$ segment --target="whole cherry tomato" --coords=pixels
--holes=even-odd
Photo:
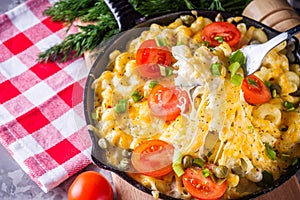
[[[87,171],[78,175],[75,179],[71,185],[68,190],[68,200],[113,200],[114,195],[112,187],[108,180],[102,175],[99,173],[95,171]]]

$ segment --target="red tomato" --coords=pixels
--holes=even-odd
[[[211,46],[217,46],[221,43],[217,40],[216,41],[216,37],[222,37],[223,39],[223,41],[227,42],[231,47],[235,46],[239,41],[241,36],[241,33],[240,32],[235,25],[232,24],[227,22],[214,22],[204,27],[202,34],[202,36],[204,39],[204,40],[209,42]]]
[[[244,78],[242,82],[242,86],[241,87],[244,94],[245,101],[250,104],[254,105],[258,105],[270,101],[271,97],[271,95],[269,90],[263,81],[259,79],[259,78],[252,74]]]
[[[131,159],[133,167],[140,173],[150,176],[155,177],[160,177],[169,173],[172,171],[172,159],[174,151],[174,147],[166,142],[161,140],[150,140],[141,144],[136,148],[134,150]]]
[[[93,171],[87,171],[78,175],[71,185],[68,190],[68,200],[88,200],[86,199],[93,200],[113,200],[114,195],[112,187],[108,180],[102,175],[100,173]]]
[[[139,48],[136,54],[136,58],[137,70],[141,77],[142,76],[148,78],[157,78],[161,76],[160,71],[159,65],[166,66],[172,65],[171,64],[172,60],[172,56],[170,51],[167,46],[158,47],[155,40],[154,39],[150,39],[145,41],[144,41]]]
[[[154,116],[166,121],[170,121],[174,120],[180,115],[181,111],[180,106],[181,108],[183,104],[183,112],[187,112],[189,108],[190,103],[187,92],[183,91],[179,89],[174,86],[169,87],[158,84],[152,90],[148,98],[148,105],[150,109],[151,114]]]
[[[221,197],[222,197],[226,190],[227,186],[227,185],[226,181],[219,185],[213,181],[210,177],[205,178],[203,175],[202,170],[199,168],[190,168],[186,169],[184,174],[182,177],[183,184],[186,189],[193,197],[198,198],[204,200],[208,200],[217,199]]]

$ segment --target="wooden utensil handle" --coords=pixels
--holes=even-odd
[[[300,24],[300,17],[292,7],[288,4],[286,0],[253,0],[244,10],[242,14],[245,16],[260,22],[273,28],[276,30],[283,32],[299,24]],[[295,36],[299,39],[300,39],[300,33]]]

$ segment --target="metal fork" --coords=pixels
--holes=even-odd
[[[278,35],[266,42],[262,44],[249,45],[239,50],[241,50],[242,51],[246,58],[246,66],[244,70],[244,75],[247,76],[253,73],[259,69],[263,60],[267,53],[279,44],[284,41],[289,39],[296,34],[300,32],[300,24]]]

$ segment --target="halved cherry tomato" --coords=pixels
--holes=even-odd
[[[157,78],[161,76],[160,71],[160,69],[159,65],[166,66],[167,66],[171,65],[172,59],[172,55],[170,51],[167,46],[158,47],[155,40],[154,39],[151,39],[144,41],[139,48],[136,54],[136,58],[137,70],[140,75],[140,76],[148,78]]]
[[[220,37],[232,47],[236,45],[239,42],[241,35],[240,31],[238,30],[236,26],[228,22],[214,22],[204,27],[202,34],[204,40],[209,42],[211,46],[216,46],[220,45],[220,43],[217,39],[217,37]]]
[[[75,179],[71,185],[68,190],[68,200],[84,200],[88,199],[99,200],[113,200],[114,196],[112,187],[108,180],[102,175],[99,173],[95,171],[87,171],[78,175]]]
[[[270,101],[271,97],[270,91],[269,90],[263,81],[261,80],[256,76],[252,74],[244,78],[242,82],[242,86],[241,87],[244,94],[245,101],[250,104],[254,105],[258,105]]]
[[[227,186],[227,185],[226,181],[219,185],[215,182],[209,177],[206,178],[204,177],[201,169],[196,167],[194,168],[190,168],[186,169],[184,174],[182,177],[183,184],[186,189],[193,197],[198,198],[204,200],[208,200],[217,199],[221,197],[222,197],[226,190]]]
[[[154,116],[166,121],[170,121],[174,120],[179,116],[181,112],[181,107],[183,112],[187,112],[189,108],[190,103],[189,98],[187,92],[179,89],[174,86],[166,86],[159,84],[158,83],[152,90],[148,98],[148,105],[150,109],[151,114]]]
[[[166,142],[161,140],[156,139],[154,140],[150,140],[140,144],[137,148],[134,149],[131,159],[133,167],[140,173],[153,177],[160,177],[169,173],[172,171],[172,159],[174,152],[174,147]]]

